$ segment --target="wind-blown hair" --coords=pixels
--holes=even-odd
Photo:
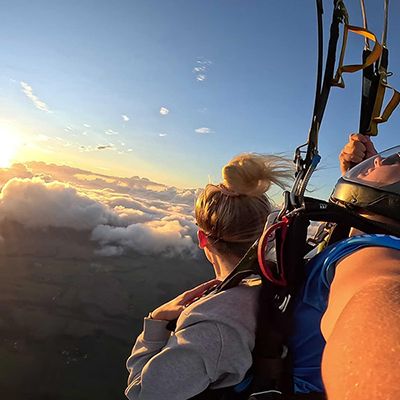
[[[214,247],[222,253],[229,252],[241,257],[255,240],[261,235],[268,216],[272,210],[271,201],[265,192],[270,188],[271,184],[275,184],[284,189],[293,175],[293,170],[291,161],[283,157],[275,155],[266,155],[254,153],[243,153],[233,158],[222,170],[223,182],[218,185],[208,184],[198,197],[195,206],[195,215],[199,228],[206,233]]]

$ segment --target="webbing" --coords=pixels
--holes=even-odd
[[[346,24],[345,24],[344,28],[342,48],[339,60],[339,64],[334,78],[332,84],[333,86],[337,86],[342,88],[346,87],[345,86],[342,75],[344,73],[353,73],[364,69],[373,64],[378,60],[382,53],[382,46],[379,42],[375,34],[363,28]],[[347,45],[348,35],[348,31],[362,36],[367,39],[371,40],[375,43],[373,48],[368,55],[362,64],[355,64],[343,65]]]

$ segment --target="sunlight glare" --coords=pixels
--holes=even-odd
[[[19,138],[16,134],[11,132],[10,130],[6,130],[0,127],[0,168],[6,168],[10,167],[14,160],[15,155],[19,149],[21,143]]]

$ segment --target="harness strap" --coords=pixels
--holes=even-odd
[[[333,80],[332,85],[337,86],[343,88],[345,87],[344,81],[342,75],[344,73],[353,73],[364,69],[373,64],[378,60],[382,53],[383,47],[379,42],[375,34],[371,32],[364,28],[345,24],[343,36],[343,40],[341,52],[339,61],[339,65],[337,71]],[[367,39],[371,40],[375,43],[373,49],[367,53],[365,58],[362,64],[355,64],[343,65],[346,48],[347,46],[348,32],[352,32],[356,34],[360,35]]]
[[[393,112],[400,102],[400,94],[397,90],[390,86],[382,83],[380,87],[392,89],[393,94],[390,100],[386,106],[381,116],[376,117],[375,116],[371,122],[371,133],[367,133],[372,135],[377,133],[377,124],[386,122],[390,117]],[[383,100],[384,92],[384,88],[381,95]],[[380,95],[378,90],[378,96]]]
[[[378,61],[363,70],[362,98],[361,105],[360,121],[359,132],[368,135],[378,135],[378,124],[387,121],[400,102],[400,94],[394,89],[389,86],[387,82],[387,77],[391,75],[387,72],[388,66],[388,49],[386,45],[388,24],[389,0],[384,0],[384,24],[382,38],[382,53]],[[393,89],[393,94],[381,115],[382,106],[384,101],[385,91],[388,88]],[[367,24],[364,1],[361,0],[362,12],[363,13],[364,27],[366,28]],[[363,60],[370,54],[369,44],[366,40],[366,45],[363,54]]]

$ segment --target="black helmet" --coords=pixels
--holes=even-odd
[[[400,146],[396,146],[371,157],[349,170],[337,183],[330,198],[332,202],[343,205],[349,208],[361,208],[368,211],[400,221]]]

